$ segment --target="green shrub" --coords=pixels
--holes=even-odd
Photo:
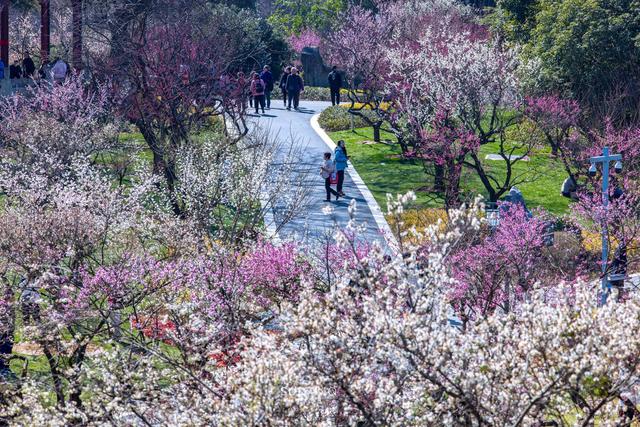
[[[305,87],[304,91],[301,95],[301,99],[311,101],[324,101],[329,102],[331,101],[330,92],[330,88],[316,87]],[[274,87],[274,91],[270,94],[272,99],[282,99],[282,95],[281,91],[279,87]]]
[[[352,117],[353,117],[353,124],[354,128],[361,128],[369,125],[360,117],[350,114],[347,108],[338,106],[333,106],[324,110],[319,117],[319,125],[326,131],[332,132],[337,131],[350,130]],[[372,114],[374,113],[365,112],[365,114]]]

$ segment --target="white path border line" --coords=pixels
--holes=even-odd
[[[366,185],[349,160],[348,163],[349,167],[347,172],[356,186],[363,196],[373,216],[377,226],[394,250],[397,250],[398,245],[389,225],[385,218],[379,205]],[[311,119],[311,125],[314,130],[331,150],[335,151],[336,145],[319,124],[319,118],[320,114],[316,114]]]

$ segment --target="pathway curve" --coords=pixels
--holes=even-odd
[[[318,175],[324,152],[335,150],[333,144],[317,125],[317,115],[331,104],[326,102],[301,101],[300,111],[288,111],[284,108],[281,100],[273,100],[271,110],[267,110],[265,115],[251,118],[252,123],[269,128],[285,145],[295,144],[300,150],[300,170],[309,170],[302,185],[307,189],[307,200],[304,206],[292,220],[283,225],[278,222],[277,207],[265,217],[268,227],[272,232],[277,229],[278,238],[299,241],[313,244],[324,241],[332,235],[336,223],[340,226],[345,226],[349,220],[348,208],[351,201],[355,199],[357,203],[357,223],[366,225],[366,230],[361,237],[370,242],[377,241],[385,245],[383,236],[390,233],[379,206],[350,163],[346,173],[343,189],[347,196],[336,202],[332,196],[332,202],[327,202],[323,179]],[[328,205],[334,209],[330,215],[323,212]]]

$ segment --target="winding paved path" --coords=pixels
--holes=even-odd
[[[349,222],[348,206],[354,198],[357,203],[357,223],[366,225],[366,231],[361,237],[370,242],[377,241],[384,243],[383,234],[389,233],[388,227],[376,202],[350,163],[346,173],[343,189],[347,196],[336,202],[333,196],[331,202],[325,202],[326,196],[323,179],[318,175],[324,152],[333,151],[332,142],[326,137],[317,132],[312,124],[314,117],[331,104],[324,102],[302,101],[300,105],[300,111],[286,111],[281,100],[273,100],[271,110],[267,110],[265,115],[251,118],[252,123],[269,128],[272,134],[277,136],[286,147],[295,144],[300,150],[299,170],[308,170],[302,185],[307,189],[307,200],[302,208],[292,220],[283,225],[279,221],[278,209],[269,213],[265,219],[268,227],[271,231],[278,230],[277,234],[281,239],[302,241],[313,244],[324,241],[334,233],[335,223],[343,227]],[[333,213],[327,214],[322,210],[329,205],[333,208]]]

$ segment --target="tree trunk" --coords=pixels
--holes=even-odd
[[[372,125],[373,129],[373,136],[374,142],[378,142],[377,143],[381,142],[381,137],[380,132],[382,124],[380,123],[376,123]]]
[[[65,404],[65,398],[63,390],[62,378],[58,368],[57,362],[51,351],[49,349],[48,344],[42,343],[43,352],[48,362],[52,378],[58,406],[62,408]]]
[[[443,165],[434,164],[434,190],[440,193],[445,192],[445,170]]]
[[[175,215],[182,218],[183,212],[178,203],[175,197],[175,183],[176,179],[175,170],[175,165],[171,162],[165,162],[164,174],[167,185],[168,190],[171,198],[171,204]]]
[[[72,64],[75,70],[82,70],[82,28],[83,24],[82,9],[82,0],[72,0],[72,25],[73,29],[72,33],[73,39]]]
[[[151,129],[143,120],[136,120],[135,124],[138,128],[143,136],[153,155],[153,174],[159,176],[164,176],[171,199],[172,209],[177,216],[182,216],[183,212],[174,196],[175,188],[175,165],[171,162],[166,160],[164,151],[156,136]]]
[[[447,166],[448,171],[447,178],[447,184],[445,194],[445,207],[447,210],[453,208],[458,208],[460,205],[460,184],[461,176],[460,169],[462,168],[457,166],[455,161],[451,161]]]

